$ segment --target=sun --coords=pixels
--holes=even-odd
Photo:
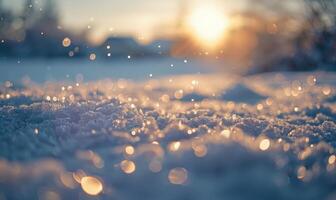
[[[203,44],[207,46],[216,46],[223,38],[226,30],[229,24],[229,20],[227,16],[226,16],[215,7],[207,6],[203,6],[197,8],[193,10],[187,19],[187,22],[193,35]]]

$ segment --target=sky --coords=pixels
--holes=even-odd
[[[108,35],[129,35],[144,41],[149,40],[158,35],[163,35],[168,33],[175,28],[181,16],[181,11],[184,6],[186,11],[191,10],[195,7],[201,7],[205,4],[213,4],[224,12],[230,12],[243,6],[244,0],[156,0],[55,0],[60,17],[62,26],[78,31],[86,29],[90,27],[91,36],[99,42]],[[20,10],[23,4],[27,0],[3,0],[5,6]],[[36,5],[41,5],[47,0],[35,0]]]
[[[114,34],[131,35],[140,39],[144,39],[153,37],[157,34],[163,34],[160,32],[169,32],[169,28],[176,26],[178,20],[181,12],[182,5],[187,5],[188,9],[192,6],[201,4],[205,1],[197,0],[116,0],[56,0],[58,10],[60,14],[62,25],[77,30],[83,29],[89,26],[92,27],[92,34],[97,38],[102,38],[110,34]],[[20,10],[25,0],[3,0],[5,6]],[[225,0],[207,0],[206,3],[209,4],[210,2],[222,5]],[[39,4],[43,3],[46,0],[34,0]],[[230,4],[223,6],[223,9],[230,7]]]

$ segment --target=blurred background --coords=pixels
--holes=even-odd
[[[39,82],[68,79],[82,79],[91,80],[105,78],[143,79],[161,76],[196,73],[211,73],[215,72],[249,74],[272,71],[336,70],[336,0],[233,0],[178,0],[164,1],[148,0],[144,1],[130,0],[0,0],[0,77],[0,81],[29,79]]]

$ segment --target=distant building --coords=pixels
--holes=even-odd
[[[99,47],[100,51],[107,57],[119,57],[127,55],[137,56],[141,56],[141,51],[142,47],[131,37],[110,37]]]

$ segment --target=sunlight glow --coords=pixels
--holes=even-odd
[[[229,25],[229,20],[227,16],[226,16],[215,7],[206,6],[202,6],[197,8],[193,10],[188,18],[188,24],[193,32],[196,38],[202,43],[207,46],[216,46],[224,36],[225,32]]]

